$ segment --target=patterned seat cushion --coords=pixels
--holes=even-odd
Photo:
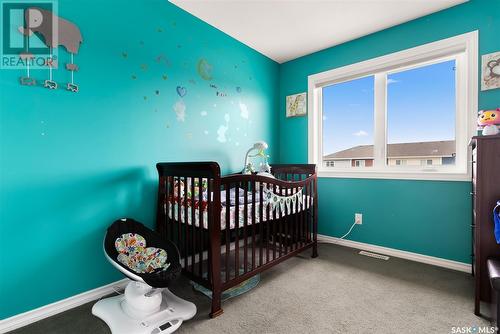
[[[146,242],[145,238],[138,234],[132,233],[127,233],[116,239],[115,244],[115,248],[119,254],[117,258],[118,261],[136,273],[151,273],[159,269],[167,269],[170,264],[167,261],[167,253],[164,249],[153,247],[146,247]]]

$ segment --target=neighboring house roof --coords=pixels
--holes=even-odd
[[[399,157],[451,157],[455,156],[456,146],[455,141],[432,141],[428,142],[403,143],[387,144],[388,152],[387,156],[390,158]],[[373,151],[373,145],[361,145],[324,156],[324,160],[333,159],[373,159],[374,156]]]

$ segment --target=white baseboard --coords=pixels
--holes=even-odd
[[[437,266],[467,273],[471,273],[472,268],[471,264],[435,257],[420,254],[411,252],[364,243],[322,235],[318,235],[318,241],[336,244],[344,246],[377,253],[395,257]]]
[[[111,293],[115,292],[115,289],[120,289],[125,287],[130,280],[126,278],[110,284],[61,300],[38,308],[33,310],[10,317],[0,321],[0,333],[5,333],[30,324],[54,315],[98,299]]]

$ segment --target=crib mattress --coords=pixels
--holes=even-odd
[[[267,220],[267,211],[269,207],[269,220],[273,220],[273,211],[277,216],[284,217],[288,212],[288,215],[303,211],[303,207],[307,209],[313,204],[313,198],[302,194],[302,204],[297,204],[298,207],[296,211],[295,200],[293,203],[291,200],[288,206],[285,202],[285,207],[277,205],[273,205],[271,202],[263,201],[263,210],[262,214],[264,223]],[[229,209],[229,228],[233,230],[236,226],[236,212],[238,212],[238,228],[244,227],[245,204],[241,204],[236,207],[232,200],[229,206],[222,202],[221,215],[221,230],[225,230],[227,225],[226,212]],[[180,217],[181,223],[186,223],[186,218],[185,216],[186,208],[185,204],[173,203],[169,202],[168,207],[165,205],[169,218],[172,219],[178,220],[179,214],[179,207],[181,208]],[[249,201],[247,205],[247,227],[252,224],[253,205],[250,200],[252,195],[248,196]],[[255,224],[260,223],[260,201],[256,201],[255,206]],[[191,212],[192,208],[189,204],[187,210],[187,225],[193,225],[193,220]],[[196,227],[200,227],[199,208],[195,208],[194,217],[194,223]],[[208,230],[208,213],[206,209],[203,212],[203,228]]]

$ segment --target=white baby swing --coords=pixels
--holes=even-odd
[[[183,321],[191,319],[196,313],[196,306],[192,303],[175,296],[167,287],[169,283],[179,276],[181,269],[178,250],[172,242],[161,238],[158,234],[133,219],[120,219],[112,224],[108,229],[104,242],[104,253],[109,262],[116,268],[133,281],[127,285],[124,294],[100,300],[92,307],[92,314],[102,319],[110,328],[113,334],[163,334],[172,333],[180,327]],[[143,260],[147,257],[153,260],[145,265]]]

